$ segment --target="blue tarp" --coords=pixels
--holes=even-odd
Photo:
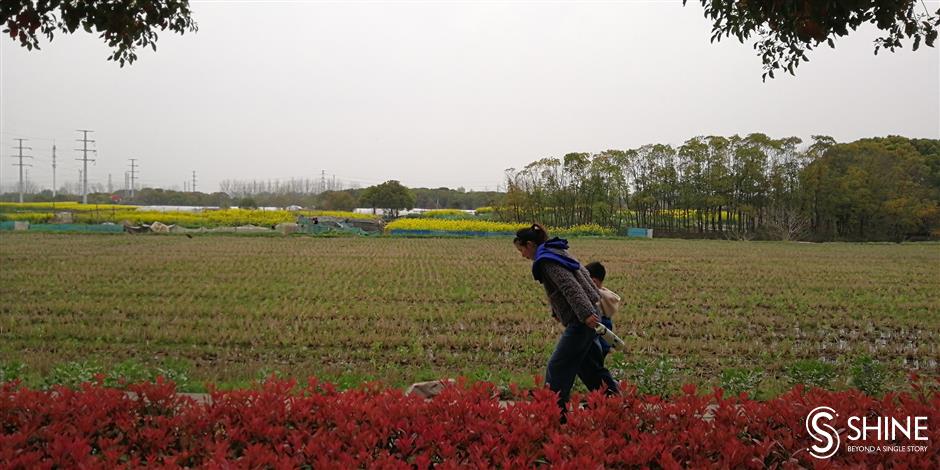
[[[29,231],[46,232],[79,232],[102,233],[123,233],[125,228],[121,225],[115,224],[30,224]]]
[[[32,232],[74,232],[97,233],[123,233],[124,229],[122,225],[112,224],[29,224],[28,230]],[[0,230],[13,230],[15,225],[13,221],[0,222]]]
[[[652,238],[652,229],[640,228],[628,228],[627,233],[627,237],[633,237]]]

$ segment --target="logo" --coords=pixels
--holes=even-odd
[[[910,441],[928,441],[927,417],[908,417],[904,419],[882,416],[852,416],[847,419],[847,427],[851,432],[846,436],[849,443],[847,452],[926,452],[927,445],[900,445],[896,443],[903,437]],[[807,449],[812,457],[819,459],[829,459],[839,450],[841,443],[839,432],[829,423],[839,416],[834,409],[826,406],[819,406],[808,413],[805,425],[807,432],[816,443]],[[873,440],[882,443],[877,445],[869,444]],[[862,445],[851,445],[856,441],[862,441]]]
[[[817,443],[808,449],[811,455],[818,459],[827,459],[837,452],[841,443],[839,435],[835,428],[827,423],[822,424],[818,423],[820,419],[833,420],[837,415],[831,407],[821,406],[812,410],[807,417],[806,424],[806,429],[808,433]]]

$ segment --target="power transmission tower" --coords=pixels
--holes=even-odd
[[[195,169],[192,173],[192,183],[191,190],[192,192],[196,192],[196,172]]]
[[[109,194],[113,193],[112,179],[112,175],[110,172],[108,175],[108,192]]]
[[[321,193],[325,191],[326,185],[325,174],[325,170],[321,170],[321,180],[320,191]]]
[[[83,157],[75,160],[83,162],[82,181],[82,188],[83,204],[87,204],[87,165],[88,161],[94,162],[97,160],[88,158],[88,152],[96,153],[96,150],[87,148],[89,143],[95,143],[95,141],[87,138],[89,133],[95,132],[91,130],[76,130],[83,133],[83,138],[76,140],[83,143],[83,148],[75,150],[83,152]]]
[[[133,197],[135,192],[135,180],[137,179],[136,174],[136,170],[137,166],[136,163],[137,159],[134,158],[129,159],[131,163],[130,178],[130,196]]]
[[[53,204],[54,204],[56,196],[57,191],[56,182],[56,146],[54,142],[52,149],[52,160],[53,182],[53,186],[52,190],[53,194]]]
[[[19,193],[19,202],[23,203],[24,182],[23,177],[24,175],[23,168],[33,166],[30,164],[23,164],[23,158],[34,158],[28,155],[23,155],[23,149],[32,150],[31,147],[24,147],[23,143],[26,139],[17,138],[18,146],[12,148],[18,149],[18,155],[11,156],[11,157],[20,159],[18,163],[14,163],[13,166],[19,166],[19,185],[18,189]]]

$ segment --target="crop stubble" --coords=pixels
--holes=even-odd
[[[187,360],[197,381],[245,382],[265,372],[326,377],[348,382],[377,379],[396,385],[424,379],[462,375],[488,380],[528,382],[542,371],[560,328],[549,316],[541,287],[530,278],[529,262],[518,256],[508,239],[346,238],[204,236],[191,238],[176,236],[5,234],[0,236],[0,361],[19,361],[41,374],[57,363],[94,358],[106,365],[130,358],[149,364],[168,358]],[[583,261],[602,260],[608,268],[608,287],[624,296],[625,309],[614,319],[617,330],[627,339],[629,350],[616,364],[665,356],[674,360],[686,380],[711,384],[725,368],[757,368],[776,374],[798,358],[837,361],[868,354],[887,364],[890,371],[938,374],[940,318],[938,275],[940,248],[937,244],[820,244],[663,240],[652,241],[572,239],[572,252]]]

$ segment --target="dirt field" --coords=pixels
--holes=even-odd
[[[493,381],[529,383],[542,372],[560,329],[550,318],[540,285],[532,280],[529,262],[521,258],[507,239],[314,238],[305,237],[68,235],[3,233],[0,238],[0,363],[25,363],[24,376],[35,382],[48,375],[56,364],[88,360],[106,369],[126,359],[149,367],[169,361],[185,366],[194,383],[212,381],[237,386],[273,372],[324,377],[346,385],[374,379],[398,385],[420,380],[461,375]],[[616,330],[627,339],[629,350],[608,359],[621,379],[651,373],[648,366],[665,357],[679,380],[715,385],[727,369],[761,371],[760,388],[773,391],[786,381],[785,371],[800,359],[830,364],[838,374],[833,386],[845,385],[851,361],[866,354],[885,364],[893,381],[903,379],[903,370],[937,375],[940,356],[940,244],[816,244],[713,241],[573,239],[571,252],[583,261],[601,260],[608,266],[608,287],[624,296],[625,309],[614,319]]]

